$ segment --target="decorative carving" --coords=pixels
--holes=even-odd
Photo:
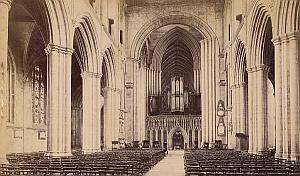
[[[218,102],[217,111],[217,115],[220,117],[224,117],[225,115],[225,110],[224,101],[223,100],[219,100]]]
[[[223,117],[220,117],[219,120],[217,128],[217,132],[218,136],[224,136],[225,134],[225,125]]]
[[[157,129],[165,129],[168,131],[177,126],[179,126],[186,130],[189,129],[200,129],[201,127],[201,117],[196,115],[160,115],[156,116],[147,116],[146,119],[146,129],[150,130]]]

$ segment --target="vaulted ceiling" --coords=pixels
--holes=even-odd
[[[148,67],[157,70],[161,71],[162,76],[161,81],[162,90],[170,86],[171,76],[182,76],[184,79],[184,87],[193,87],[193,81],[194,63],[198,62],[200,54],[200,47],[199,43],[203,38],[201,34],[196,30],[188,26],[177,24],[170,25],[164,26],[152,32],[147,39],[143,48],[144,57],[142,58],[144,63]]]

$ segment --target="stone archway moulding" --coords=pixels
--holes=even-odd
[[[217,37],[214,31],[208,24],[198,17],[194,16],[190,14],[176,13],[174,13],[170,15],[160,16],[156,17],[144,24],[140,30],[139,30],[135,36],[131,45],[130,56],[132,58],[139,58],[142,46],[148,35],[155,30],[161,27],[172,24],[180,24],[192,27],[194,28],[201,33],[204,38],[205,39],[210,40],[217,39]]]
[[[174,133],[177,131],[181,131],[184,139],[184,144],[187,143],[188,143],[188,135],[186,131],[181,127],[179,126],[175,126],[168,134],[168,148],[172,148],[173,138]]]

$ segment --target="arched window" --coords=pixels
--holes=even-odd
[[[45,89],[44,76],[39,66],[35,66],[33,71],[32,72],[32,103],[33,121],[33,125],[46,125],[46,93]]]
[[[172,98],[172,111],[184,111],[183,93],[183,77],[176,76],[171,78],[171,82]]]
[[[7,122],[10,123],[14,123],[15,117],[14,117],[15,99],[15,64],[11,56],[11,54],[9,54],[7,68],[7,73],[8,77],[7,77],[8,95],[8,117]]]

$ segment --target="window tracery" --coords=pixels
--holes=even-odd
[[[46,94],[44,81],[44,77],[42,71],[39,66],[35,66],[33,71],[32,72],[32,101],[33,121],[33,125],[37,126],[42,125],[46,125],[46,111],[45,113],[46,107]]]

